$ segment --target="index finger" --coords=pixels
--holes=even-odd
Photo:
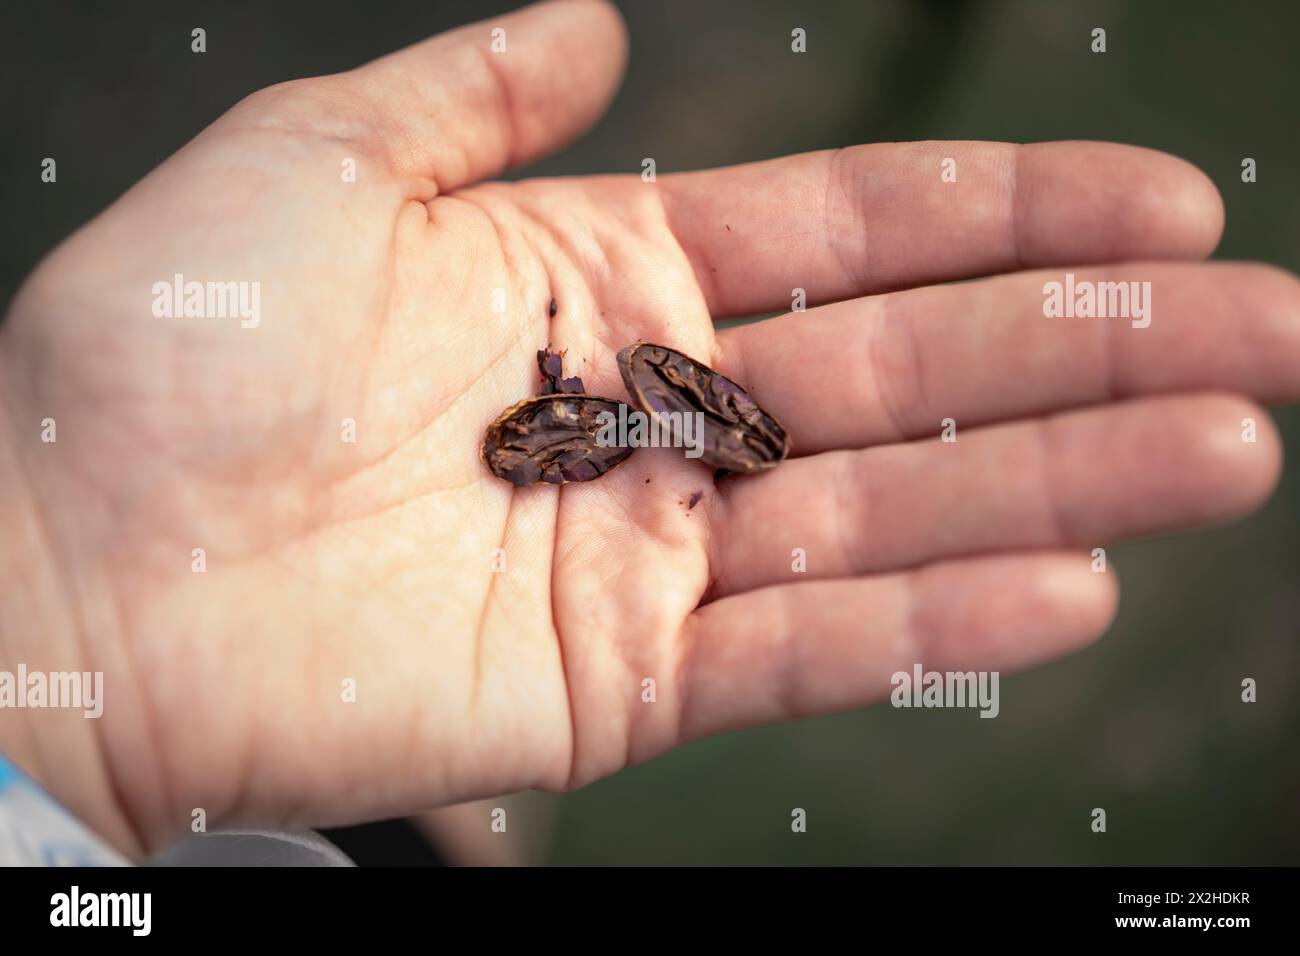
[[[659,184],[669,226],[689,258],[714,319],[790,308],[795,289],[804,289],[809,305],[913,286],[1049,265],[1082,265],[1134,259],[1205,258],[1216,246],[1223,228],[1223,204],[1212,182],[1192,164],[1154,150],[1098,142],[1059,142],[1025,145],[985,142],[920,142],[869,145],[797,155],[753,164],[661,177]]]

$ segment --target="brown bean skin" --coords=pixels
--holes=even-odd
[[[784,428],[755,402],[741,386],[705,365],[676,350],[648,343],[637,343],[618,352],[618,364],[625,384],[637,408],[651,416],[672,412],[703,413],[703,453],[700,460],[716,469],[721,474],[752,474],[772,469],[789,454],[790,438]]]
[[[521,487],[541,481],[554,484],[589,481],[601,476],[630,456],[634,450],[630,447],[600,446],[595,439],[603,424],[596,417],[602,412],[618,415],[619,401],[577,393],[557,393],[524,400],[506,410],[488,428],[481,452],[483,460],[493,474]]]

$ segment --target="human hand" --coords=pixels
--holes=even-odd
[[[1223,211],[1211,183],[1187,164],[1146,150],[1099,144],[918,143],[864,146],[694,174],[485,182],[572,139],[603,110],[621,74],[626,41],[612,8],[583,2],[547,4],[438,37],[346,74],[281,84],[243,101],[52,254],[25,285],[0,333],[3,414],[12,437],[0,458],[6,505],[5,577],[22,582],[0,607],[0,653],[31,668],[104,671],[107,701],[100,722],[52,711],[2,716],[0,743],[116,844],[138,855],[184,831],[195,807],[221,823],[324,826],[521,789],[574,787],[708,733],[863,705],[886,696],[900,668],[1010,670],[1061,654],[1101,634],[1115,610],[1114,574],[1093,574],[1087,550],[1117,538],[1194,526],[1243,514],[1268,496],[1281,453],[1261,403],[1295,399],[1300,355],[1296,280],[1268,267],[1198,263],[1218,242]],[[595,483],[516,489],[488,474],[477,453],[486,423],[537,388],[536,349],[552,344],[595,395],[624,396],[613,355],[639,338],[678,347],[740,382],[790,430],[795,456],[768,474],[713,482],[706,468],[669,451],[643,450]],[[1116,319],[1044,318],[1042,286],[1068,269],[1082,279],[1151,281],[1154,319],[1147,329]],[[177,273],[197,282],[260,281],[260,321],[153,316],[153,287]],[[712,320],[785,308],[797,286],[823,307],[717,333]],[[1244,417],[1259,420],[1258,442],[1240,441]],[[957,443],[937,439],[943,418],[958,422]],[[507,52],[490,52],[494,26],[506,28]],[[957,159],[958,182],[941,181],[943,158]],[[57,421],[57,443],[39,441],[44,418]],[[792,548],[807,552],[807,573],[791,572]],[[656,680],[656,702],[642,701],[643,679]],[[192,549],[204,548],[206,571],[192,571]],[[934,282],[1015,272],[958,286]]]

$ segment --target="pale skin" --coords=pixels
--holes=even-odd
[[[1117,605],[1115,567],[1096,574],[1091,550],[1123,537],[1187,529],[1240,516],[1265,502],[1280,472],[1281,446],[1263,406],[1300,395],[1300,283],[1272,266],[1202,262],[1220,238],[1224,208],[1209,179],[1185,162],[1147,150],[1106,144],[917,143],[861,146],[697,173],[494,182],[492,177],[567,143],[594,122],[613,94],[625,63],[624,29],[612,8],[587,1],[539,6],[432,39],[346,74],[287,83],[247,98],[51,254],[23,286],[0,332],[0,486],[4,524],[0,668],[104,671],[105,714],[97,721],[50,709],[0,712],[0,747],[126,854],[138,857],[188,831],[197,807],[208,825],[316,826],[377,818],[521,789],[576,787],[706,734],[866,705],[889,696],[891,673],[913,666],[1014,671],[1078,648],[1105,632]],[[536,349],[553,344],[593,393],[625,398],[613,355],[638,338],[678,347],[740,382],[791,431],[794,456],[770,474],[714,482],[708,469],[666,449],[645,449],[596,483],[516,489],[488,474],[477,454],[484,428],[502,409],[537,390]],[[1042,285],[1069,270],[1080,279],[1151,281],[1153,322],[1044,318]],[[189,280],[261,282],[261,322],[152,316],[152,286],[179,271]],[[794,288],[806,289],[811,310],[721,332],[712,320],[790,308]],[[489,51],[494,26],[507,29],[507,53]],[[957,421],[956,443],[938,439],[943,418]],[[941,180],[943,159],[956,159],[957,183]],[[43,419],[57,422],[57,442],[41,441]]]

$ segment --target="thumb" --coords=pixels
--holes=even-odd
[[[557,149],[588,129],[605,109],[617,89],[626,61],[627,40],[622,18],[612,5],[596,0],[552,0],[444,33],[372,62],[346,75],[383,116],[395,142],[390,144],[399,172],[433,178],[442,193],[525,163]]]

